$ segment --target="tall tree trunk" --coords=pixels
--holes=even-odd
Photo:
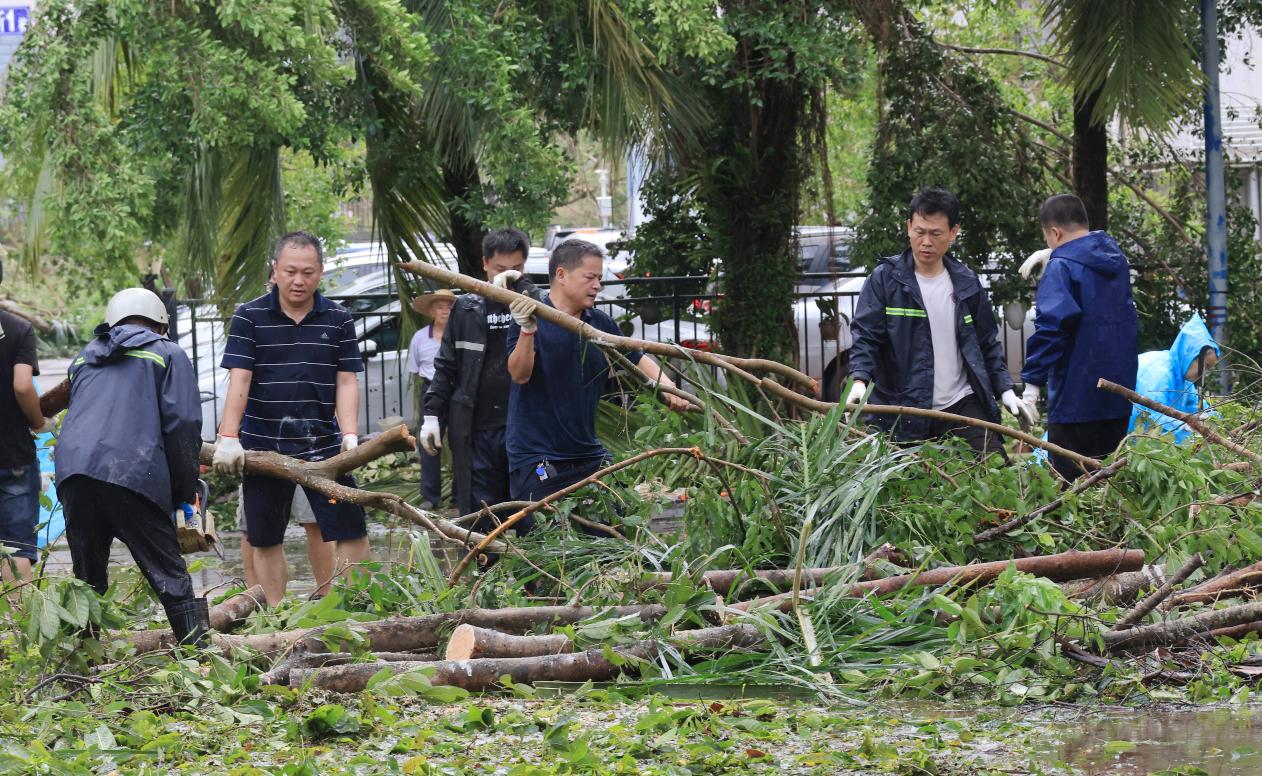
[[[450,241],[456,252],[460,272],[485,281],[481,251],[481,243],[485,233],[482,224],[469,221],[457,207],[449,205],[450,217]],[[476,164],[471,163],[455,166],[445,163],[442,170],[444,185],[447,191],[449,204],[465,200],[468,194],[476,190],[480,184],[480,177]]]
[[[714,95],[720,117],[711,148],[722,164],[707,166],[702,191],[708,210],[717,254],[723,258],[723,300],[717,312],[721,348],[728,354],[766,358],[793,364],[797,352],[792,307],[793,291],[799,263],[793,245],[793,227],[797,220],[800,176],[798,135],[802,127],[806,96],[797,82],[758,76],[758,65],[746,63],[745,69],[755,80],[746,87],[722,89]],[[764,55],[746,43],[749,63],[763,61]]]
[[[1073,181],[1076,192],[1085,204],[1091,230],[1105,230],[1108,226],[1108,183],[1107,179],[1108,149],[1107,125],[1093,123],[1093,115],[1099,96],[1099,91],[1085,96],[1075,94],[1074,108],[1073,161]]]

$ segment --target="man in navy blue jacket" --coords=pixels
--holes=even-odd
[[[898,256],[884,258],[865,282],[855,309],[850,367],[854,383],[846,403],[859,401],[870,384],[874,403],[938,410],[997,423],[1000,419],[999,401],[1012,414],[1027,420],[1028,410],[1014,394],[990,302],[975,273],[947,252],[959,231],[959,201],[951,192],[936,187],[919,191],[910,203],[907,226],[910,248]],[[984,428],[914,416],[902,416],[895,424],[890,415],[874,418],[873,423],[890,429],[899,441],[925,440],[946,436],[962,436],[978,453],[1004,453],[998,437]]]
[[[164,336],[168,319],[166,308],[157,296],[144,288],[131,288],[114,295],[106,307],[106,321],[68,369],[71,386],[69,406],[56,447],[56,482],[65,517],[74,573],[103,595],[107,590],[110,547],[116,537],[123,541],[162,603],[178,642],[204,642],[209,623],[206,599],[194,596],[192,582],[181,555],[172,514],[178,505],[192,501],[199,468],[201,410],[194,369],[182,349]]]
[[[1138,325],[1137,312],[1131,293],[1129,263],[1116,242],[1103,231],[1090,231],[1084,205],[1077,196],[1063,194],[1047,198],[1040,210],[1040,221],[1051,255],[1037,291],[1035,333],[1029,338],[1022,378],[1026,386],[1023,398],[1032,409],[1038,404],[1040,385],[1048,388],[1048,437],[1051,442],[1084,455],[1099,458],[1112,454],[1126,434],[1132,409],[1128,399],[1095,387],[1100,377],[1133,389],[1136,385]],[[1070,481],[1084,472],[1076,463],[1053,454],[1052,463],[1057,472]]]

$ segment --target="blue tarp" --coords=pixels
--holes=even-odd
[[[54,544],[65,533],[65,522],[55,486],[51,484],[41,496],[38,536],[38,547],[43,548]],[[52,455],[53,451],[54,435],[49,432],[36,437],[37,456],[41,473],[54,474],[55,467]]]

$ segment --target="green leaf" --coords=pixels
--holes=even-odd
[[[1114,755],[1118,755],[1131,752],[1135,750],[1137,746],[1134,742],[1123,740],[1112,740],[1103,745],[1102,750],[1105,754]]]

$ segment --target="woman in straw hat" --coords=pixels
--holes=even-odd
[[[409,348],[407,371],[411,374],[415,390],[415,417],[419,419],[422,415],[420,408],[424,394],[435,373],[434,359],[437,354],[456,296],[450,289],[441,289],[415,297],[412,308],[423,316],[431,319],[431,324],[417,331],[412,338]],[[441,464],[439,455],[431,455],[418,445],[418,453],[421,464],[421,482],[422,508],[429,509],[437,508],[442,502]]]

